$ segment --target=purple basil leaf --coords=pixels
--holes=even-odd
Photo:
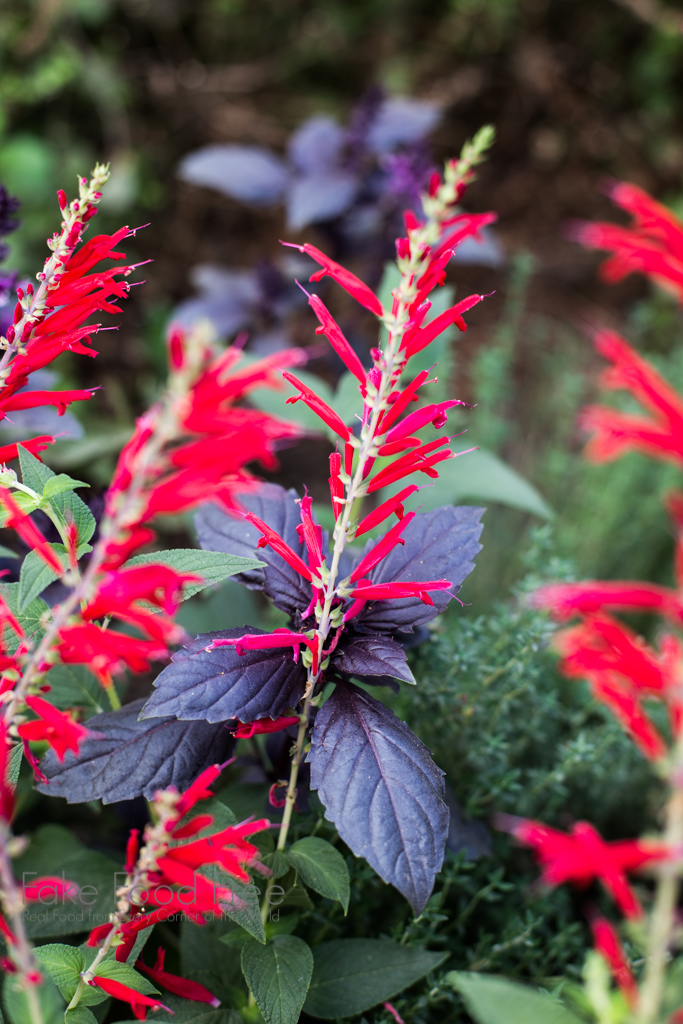
[[[338,162],[345,139],[345,133],[341,126],[333,119],[324,115],[318,115],[304,121],[290,138],[288,146],[288,155],[293,164],[301,171],[312,174],[333,168]]]
[[[389,677],[409,683],[416,683],[408,664],[405,651],[401,645],[390,638],[379,634],[367,635],[369,636],[342,637],[339,647],[333,657],[333,663],[336,670],[363,678],[367,676]]]
[[[40,767],[50,782],[36,785],[39,791],[50,796],[64,797],[71,804],[101,799],[104,804],[132,799],[141,795],[150,800],[156,790],[173,786],[182,791],[208,766],[225,761],[231,755],[235,742],[231,733],[222,723],[210,724],[206,721],[188,722],[167,718],[139,721],[138,716],[145,699],[140,699],[116,711],[95,715],[88,720],[88,728],[97,734],[83,740],[78,756],[68,751],[62,763],[50,749]]]
[[[189,183],[213,188],[241,201],[269,205],[279,202],[283,197],[289,176],[286,166],[280,158],[270,151],[259,147],[239,145],[210,145],[191,153],[184,157],[179,166],[179,176]]]
[[[353,684],[339,684],[318,713],[312,735],[312,746],[307,759],[311,766],[311,788],[317,790],[326,810],[326,817],[334,823],[344,841],[356,856],[363,856],[383,879],[397,888],[409,900],[417,915],[423,910],[432,891],[435,876],[442,865],[449,818],[444,796],[443,772],[434,764],[428,750],[409,728],[384,705]]]
[[[202,264],[192,269],[191,281],[200,294],[179,304],[174,311],[172,319],[188,326],[200,319],[210,319],[218,332],[225,336],[233,334],[248,324],[260,300],[259,283],[251,271],[233,271],[211,264]]]
[[[292,230],[298,230],[310,224],[332,220],[346,211],[352,203],[358,190],[358,182],[354,175],[347,172],[331,170],[304,176],[295,180],[290,187],[287,200],[287,227]]]
[[[489,227],[483,227],[479,233],[479,237],[469,236],[459,243],[452,258],[461,264],[492,266],[497,268],[504,266],[507,261],[506,255],[495,233]]]
[[[405,546],[397,545],[369,575],[373,583],[446,579],[453,583],[452,593],[457,593],[462,583],[474,567],[473,559],[482,547],[478,542],[483,527],[479,520],[485,509],[471,506],[445,506],[426,513],[418,514],[402,534]],[[435,591],[430,594],[435,606],[424,605],[418,598],[411,598],[369,602],[352,621],[353,627],[363,632],[392,633],[398,630],[411,633],[414,627],[428,621],[443,612],[451,599],[450,592]],[[378,541],[371,541],[366,547],[366,551],[371,549]]]
[[[390,152],[399,146],[416,142],[427,136],[442,118],[441,110],[432,103],[407,97],[392,97],[383,102],[370,128],[368,135],[368,145],[376,154]]]
[[[234,647],[221,647],[208,651],[204,649],[214,638],[234,638],[247,634],[264,634],[262,630],[245,626],[240,628],[201,634],[183,649],[174,654],[171,662],[154,681],[155,691],[145,705],[141,717],[145,719],[170,715],[183,720],[201,719],[214,723],[236,718],[244,722],[266,717],[276,718],[302,698],[305,686],[306,672],[300,660],[295,664],[291,648],[249,651],[239,656]]]
[[[308,606],[312,595],[310,585],[279,555],[269,546],[257,548],[261,535],[259,530],[240,515],[231,515],[212,503],[199,509],[195,522],[199,543],[203,549],[253,557],[256,551],[258,558],[267,563],[267,568],[238,575],[234,578],[252,589],[263,589],[277,607],[292,615]],[[278,485],[267,483],[255,490],[239,494],[239,501],[245,509],[252,512],[278,533],[297,554],[304,553],[296,529],[301,522],[299,505],[296,504],[297,494],[293,489],[286,491]]]

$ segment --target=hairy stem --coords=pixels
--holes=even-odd
[[[32,1024],[44,1024],[37,983],[30,976],[39,977],[39,969],[30,943],[27,937],[24,920],[24,904],[23,895],[14,877],[8,851],[8,846],[11,836],[8,824],[3,822],[0,826],[0,880],[2,909],[11,926],[16,942],[11,948],[12,957],[17,969],[17,979],[25,992]]]

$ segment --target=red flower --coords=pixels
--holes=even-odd
[[[628,873],[670,856],[670,852],[662,843],[634,840],[606,843],[589,823],[577,822],[569,835],[537,822],[500,814],[496,821],[497,827],[513,834],[520,842],[532,847],[543,868],[542,880],[552,887],[570,881],[583,887],[595,880],[600,880],[625,915],[630,918],[641,917],[642,909],[626,878]]]
[[[391,443],[409,435],[430,423],[439,430],[447,423],[447,411],[454,406],[460,406],[466,404],[458,400],[449,400],[440,403],[424,406],[409,415],[403,420],[388,431],[385,443]],[[383,454],[382,449],[379,454]]]
[[[416,516],[416,512],[410,512],[398,521],[360,560],[349,577],[349,582],[353,583],[363,578],[385,557],[399,544],[405,544],[401,537],[402,533]]]
[[[324,334],[349,371],[358,379],[361,385],[365,385],[366,373],[360,360],[334,319],[318,296],[308,294],[308,300],[319,321],[321,326],[316,329],[316,334]]]
[[[329,455],[330,469],[330,476],[328,480],[335,521],[337,520],[342,510],[342,506],[344,502],[344,486],[341,476],[341,468],[342,462],[341,455],[336,452]]]
[[[400,519],[404,518],[405,512],[403,503],[406,498],[420,490],[419,485],[409,485],[392,497],[382,503],[362,520],[354,533],[357,537],[373,529],[387,519],[390,515],[395,514]]]
[[[332,409],[310,388],[291,373],[283,372],[282,377],[293,385],[300,393],[287,399],[285,404],[293,404],[300,400],[312,410],[325,423],[344,440],[348,441],[351,436],[351,432],[336,412]]]
[[[9,514],[5,520],[4,526],[14,528],[25,543],[37,553],[43,560],[57,575],[61,576],[65,573],[65,568],[58,556],[29,517],[19,507],[8,489],[0,486],[0,502]]]
[[[675,591],[658,585],[636,581],[587,581],[575,583],[550,584],[540,588],[530,597],[533,607],[549,609],[556,618],[563,619],[576,614],[591,614],[606,608],[629,610],[633,609],[658,611],[678,623],[683,622],[683,604]]]
[[[626,998],[630,1007],[635,1007],[638,997],[638,989],[637,984],[615,929],[605,918],[596,915],[589,918],[595,944],[595,949],[606,961],[614,979]]]
[[[62,662],[69,664],[87,664],[91,670],[100,680],[104,686],[111,686],[111,676],[122,670],[126,666],[136,673],[148,671],[150,659],[159,659],[168,655],[165,643],[153,640],[145,640],[134,638],[110,629],[105,630],[91,622],[64,627],[60,631],[60,641],[58,649]]]
[[[297,633],[285,628],[275,629],[272,634],[248,634],[238,638],[219,638],[214,640],[207,646],[207,650],[223,646],[234,646],[238,655],[242,655],[245,651],[276,648],[292,646],[294,650],[294,662],[298,661],[300,645],[304,644],[311,652],[313,656],[313,671],[317,671],[319,644],[319,639],[318,635],[309,636],[304,633]]]
[[[39,457],[39,453],[45,450],[50,445],[54,443],[55,438],[49,435],[40,435],[32,439],[2,446],[0,446],[0,464],[3,465],[12,460],[18,458],[18,443],[34,456]]]
[[[54,902],[58,899],[77,897],[80,889],[76,882],[67,880],[62,876],[45,876],[34,880],[23,886],[23,896],[26,902]]]
[[[313,273],[309,280],[315,281],[321,280],[323,276],[329,275],[361,304],[370,311],[381,317],[383,313],[381,302],[371,289],[352,273],[328,257],[318,249],[310,244],[298,245],[290,243],[282,243],[286,246],[296,248],[301,252],[309,256],[321,265],[322,269]]]
[[[214,1007],[219,1007],[222,1001],[215,996],[204,986],[200,983],[185,979],[164,970],[165,950],[160,947],[157,952],[157,957],[154,967],[148,967],[141,958],[136,961],[136,968],[149,975],[156,983],[174,994],[193,1001],[208,1003]]]
[[[360,580],[359,585],[351,591],[350,597],[355,599],[344,615],[344,622],[348,621],[356,615],[368,600],[388,600],[394,598],[402,599],[412,597],[417,597],[425,604],[434,606],[428,591],[439,590],[449,590],[453,585],[451,581],[439,580],[408,582],[399,581],[387,583],[373,584],[371,580]]]
[[[599,353],[614,364],[602,374],[601,381],[606,388],[627,390],[654,415],[650,418],[622,413],[615,409],[602,406],[589,406],[582,411],[578,422],[585,430],[596,432],[586,448],[587,457],[598,462],[614,459],[629,450],[637,450],[658,458],[672,459],[679,462],[683,459],[683,399],[646,360],[642,359],[622,338],[612,332],[602,331],[595,337],[595,345]]]
[[[149,1007],[153,1010],[163,1009],[169,1012],[173,1012],[158,999],[143,994],[116,980],[98,976],[88,982],[91,986],[101,988],[107,995],[130,1004],[134,1017],[140,1020],[146,1020],[146,1012]]]
[[[244,514],[244,518],[255,525],[263,535],[257,545],[258,549],[269,545],[301,576],[312,583],[313,579],[312,572],[304,562],[278,534],[255,514],[249,512]]]
[[[76,722],[66,713],[59,710],[42,698],[27,696],[26,703],[30,709],[40,716],[39,720],[32,721],[19,725],[17,730],[20,737],[26,741],[47,741],[55,752],[59,760],[63,761],[68,750],[78,753],[80,743],[89,734],[89,730]]]
[[[437,317],[424,327],[415,326],[404,334],[400,347],[405,351],[406,356],[410,358],[425,348],[446,329],[454,323],[460,331],[467,331],[467,325],[461,315],[483,300],[484,295],[474,294],[467,297]]]
[[[644,755],[651,760],[657,760],[666,756],[667,750],[666,744],[652,721],[643,709],[637,696],[607,677],[602,676],[592,682],[592,691],[594,696],[608,707],[626,730]]]
[[[237,738],[243,738],[247,739],[258,734],[271,734],[299,724],[300,720],[299,716],[281,716],[275,719],[263,719],[249,723],[240,723],[233,735]]]

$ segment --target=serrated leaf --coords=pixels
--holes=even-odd
[[[427,509],[440,505],[446,501],[457,502],[468,499],[477,501],[496,502],[520,509],[545,519],[553,519],[554,512],[536,488],[520,474],[489,451],[478,449],[456,459],[439,464],[439,479],[434,481],[434,486],[421,492],[421,497]]]
[[[39,494],[43,494],[43,489],[48,480],[56,475],[52,470],[32,454],[19,443],[17,447],[22,478],[23,483]]]
[[[350,887],[348,867],[342,855],[328,842],[318,837],[310,836],[296,841],[288,851],[289,860],[299,873],[305,884],[321,895],[340,902],[346,914],[348,910]]]
[[[155,690],[142,711],[142,718],[172,715],[184,721],[201,719],[214,723],[234,718],[247,722],[266,717],[276,718],[288,708],[296,705],[303,695],[307,672],[300,661],[295,663],[289,649],[253,650],[238,656],[234,647],[221,647],[207,651],[206,646],[215,638],[233,638],[248,634],[261,634],[265,631],[246,626],[240,628],[201,634],[184,648],[173,655],[171,663],[154,680]]]
[[[224,552],[251,558],[256,554],[266,563],[265,568],[240,574],[236,578],[251,589],[263,589],[277,607],[293,616],[297,611],[305,609],[310,601],[310,585],[278,554],[270,546],[260,549],[256,548],[261,537],[260,531],[241,516],[233,516],[211,502],[200,509],[194,521],[200,545],[204,550]],[[276,531],[296,553],[303,551],[296,529],[301,522],[296,490],[285,491],[281,486],[269,483],[240,494],[240,502],[243,507],[257,516]]]
[[[11,749],[8,770],[8,781],[12,787],[16,787],[20,772],[23,756],[23,746],[20,742]]]
[[[360,678],[385,676],[413,684],[415,680],[407,661],[406,653],[403,647],[391,638],[378,634],[363,636],[348,635],[343,635],[340,643],[333,657],[333,665],[338,670]]]
[[[200,549],[173,549],[157,552],[147,553],[135,556],[126,563],[126,569],[137,565],[158,564],[169,566],[180,573],[195,573],[202,577],[203,582],[186,584],[183,588],[183,601],[188,599],[206,588],[237,574],[258,569],[266,564],[262,561],[222,552],[205,551]]]
[[[95,531],[97,523],[95,518],[88,507],[76,493],[70,491],[66,491],[55,496],[50,500],[50,504],[65,526],[75,525],[77,533],[77,540],[79,548],[91,539]]]
[[[202,874],[219,885],[224,885],[231,889],[235,896],[235,900],[223,904],[225,915],[260,943],[265,943],[265,933],[261,916],[260,896],[257,887],[252,883],[244,883],[226,874],[216,865],[206,865],[202,870]]]
[[[49,607],[42,599],[36,598],[21,612],[19,608],[19,593],[20,583],[0,583],[0,595],[7,604],[13,614],[18,620],[26,635],[32,637],[37,643],[45,633],[40,622],[45,614],[49,612]],[[2,636],[2,642],[10,653],[14,653],[21,640],[9,626],[5,626]]]
[[[19,587],[18,606],[21,613],[25,612],[32,601],[39,596],[48,585],[58,578],[58,574],[49,567],[36,551],[30,550],[27,554],[22,564],[19,581]],[[52,549],[57,551],[57,545],[51,544]]]
[[[427,513],[419,513],[403,531],[404,546],[396,545],[369,575],[374,584],[402,581],[420,581],[434,579],[448,579],[454,584],[450,591],[434,591],[430,595],[434,603],[433,607],[423,604],[418,597],[369,602],[353,620],[356,630],[375,633],[412,632],[414,627],[427,622],[443,611],[474,567],[473,557],[482,549],[478,541],[482,528],[480,519],[485,509],[468,506],[453,507],[449,505]],[[370,551],[382,538],[368,542],[364,551]]]
[[[37,958],[47,971],[67,1003],[72,999],[81,980],[80,976],[86,967],[85,959],[82,952],[76,947],[66,944],[54,943],[36,947],[34,952]]]
[[[308,760],[311,766],[311,788],[318,791],[325,808],[325,816],[335,824],[343,840],[357,856],[363,856],[384,880],[395,886],[409,901],[417,914],[422,912],[432,891],[435,876],[442,865],[450,815],[444,800],[443,772],[433,763],[428,750],[411,730],[384,705],[353,684],[338,684],[317,715]]]
[[[90,485],[85,482],[74,479],[67,474],[58,474],[51,477],[45,482],[42,493],[44,497],[50,499],[66,491],[72,491],[76,488],[81,487],[89,487]]]
[[[478,1024],[528,1024],[536,1021],[540,1024],[580,1024],[580,1019],[546,993],[501,977],[474,973],[452,971],[447,974],[445,980],[461,993],[469,1012]]]
[[[448,953],[438,953],[381,940],[357,938],[337,940],[320,944],[314,951],[314,970],[304,1008],[305,1013],[318,1018],[331,1019],[356,1015],[390,999],[440,965],[447,957]]]
[[[5,1013],[11,1024],[36,1024],[25,990],[21,988],[18,979],[11,975],[5,975],[3,990],[3,1001]],[[41,1010],[42,1024],[63,1024],[63,1016],[65,1004],[57,988],[50,979],[45,979],[37,989],[38,998]]]
[[[120,862],[110,859],[103,854],[81,844],[70,829],[51,824],[39,827],[25,852],[14,861],[15,876],[29,884],[34,878],[47,875],[61,877],[74,882],[80,887],[80,891],[70,896],[59,897],[50,889],[43,893],[42,902],[27,907],[24,918],[29,938],[44,939],[81,933],[108,919],[108,915],[115,907],[115,875],[122,870]]]
[[[49,696],[50,702],[61,709],[77,706],[85,709],[90,715],[98,714],[110,709],[104,689],[96,678],[92,674],[85,665],[71,664],[56,664],[48,673],[44,681],[52,687]]]
[[[290,870],[290,862],[287,854],[277,850],[262,857],[263,863],[269,868],[272,873],[271,877],[275,879],[283,876]]]
[[[36,786],[45,795],[65,797],[70,804],[99,799],[106,803],[128,800],[143,795],[150,800],[155,791],[173,785],[182,791],[209,765],[226,761],[234,747],[234,739],[221,723],[210,725],[207,721],[182,722],[172,718],[156,718],[138,722],[138,715],[144,703],[143,698],[116,711],[94,716],[88,720],[88,727],[94,733],[81,743],[78,756],[69,751],[62,763],[50,749],[40,767],[49,780]]]
[[[246,981],[267,1024],[296,1024],[303,1006],[313,970],[313,955],[309,947],[302,939],[292,936],[277,936],[268,945],[262,946],[254,941],[247,943],[242,950],[241,962]]]
[[[79,1003],[79,1005],[64,1013],[64,1024],[98,1024],[97,1019],[92,1011]]]

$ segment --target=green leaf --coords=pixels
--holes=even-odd
[[[19,608],[19,583],[0,583],[0,595],[6,602],[10,610],[18,620],[27,635],[32,637],[35,641],[39,641],[45,633],[40,622],[44,615],[49,612],[49,607],[43,600],[36,598],[21,612]],[[12,654],[20,643],[20,640],[8,625],[3,631],[3,643]]]
[[[334,397],[334,409],[346,424],[352,426],[357,422],[357,416],[361,415],[363,400],[359,391],[359,382],[355,375],[349,372],[344,372],[338,381]]]
[[[16,788],[23,758],[23,747],[22,743],[17,743],[12,749],[10,755],[8,771],[8,780],[11,786]]]
[[[79,548],[92,538],[97,524],[95,518],[80,497],[71,491],[67,491],[56,495],[50,501],[50,505],[64,525],[67,526],[73,523],[76,527],[77,533],[77,541]]]
[[[56,943],[40,946],[35,949],[35,955],[45,968],[67,1002],[71,1001],[81,980],[80,976],[86,967],[84,955],[78,948],[70,945]]]
[[[361,1013],[380,1003],[390,999],[439,966],[447,957],[448,953],[438,953],[375,939],[342,939],[321,944],[314,949],[315,962],[314,971],[304,1009],[311,1016],[327,1019],[350,1016]]]
[[[42,493],[44,497],[50,499],[66,491],[72,491],[78,487],[89,487],[90,485],[85,482],[74,479],[66,474],[58,474],[48,479],[44,485]]]
[[[195,573],[202,577],[202,583],[187,584],[183,589],[183,600],[186,600],[208,587],[246,570],[262,567],[265,563],[259,560],[218,552],[213,552],[196,549],[172,549],[158,552],[147,553],[135,556],[126,563],[126,567],[133,567],[137,565],[158,564],[169,566],[180,573]]]
[[[22,478],[23,483],[39,494],[43,494],[43,489],[48,480],[56,475],[52,470],[26,449],[19,443],[17,447]]]
[[[35,1024],[35,1020],[30,1008],[30,1003],[24,990],[19,987],[16,979],[11,975],[6,975],[3,990],[3,1002],[6,1015],[11,1024]],[[46,978],[38,988],[37,993],[42,1013],[42,1024],[62,1024],[65,1004],[57,988],[51,980]]]
[[[441,463],[439,467],[439,479],[435,481],[433,486],[420,492],[420,500],[426,511],[451,503],[456,504],[464,500],[495,501],[533,514],[545,519],[553,519],[553,511],[533,485],[490,452],[482,450],[475,450],[455,459]]]
[[[272,871],[272,878],[278,878],[283,876],[290,870],[290,863],[287,855],[281,851],[275,851],[262,857],[263,863]]]
[[[445,979],[462,994],[468,1011],[479,1024],[552,1024],[581,1024],[580,1019],[546,993],[497,976],[453,971],[447,974]]]
[[[4,545],[0,545],[0,558],[9,558],[18,559],[19,555],[14,551]]]
[[[64,1016],[64,1024],[98,1024],[97,1019],[92,1011],[85,1006],[80,1004],[73,1009],[66,1012]]]
[[[16,877],[21,880],[25,873],[27,883],[37,876],[54,875],[75,882],[81,889],[76,896],[55,897],[52,891],[39,903],[33,903],[25,910],[24,919],[29,937],[33,939],[50,938],[86,932],[96,925],[106,921],[115,907],[116,873],[121,881],[121,865],[103,854],[82,845],[70,829],[56,824],[48,824],[37,828],[26,851],[14,861]]]
[[[52,667],[46,677],[46,681],[52,688],[50,695],[50,701],[57,707],[62,709],[78,706],[86,709],[89,715],[112,710],[111,707],[99,682],[84,665],[59,664]]]
[[[59,577],[43,560],[36,551],[30,550],[23,561],[20,574],[18,605],[20,613],[24,613],[33,600],[37,598],[48,585]],[[55,551],[57,546],[53,544],[51,546]]]
[[[294,843],[288,852],[289,860],[299,873],[305,884],[321,895],[340,902],[346,915],[348,908],[350,892],[349,874],[346,862],[341,854],[328,842],[320,838],[311,836],[301,839]]]
[[[275,937],[270,945],[262,946],[252,940],[243,947],[241,958],[242,968],[246,981],[267,1024],[296,1024],[303,1006],[313,970],[313,955],[307,944],[300,938],[285,935]]]

